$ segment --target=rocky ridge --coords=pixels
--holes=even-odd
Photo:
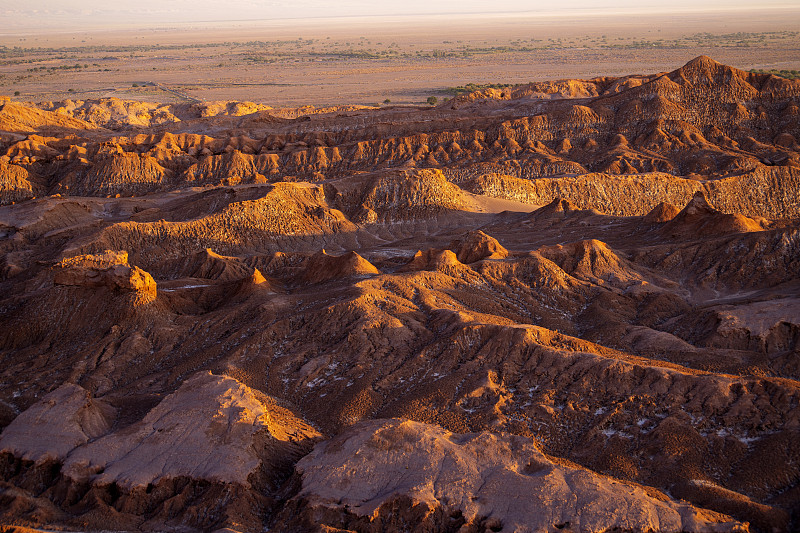
[[[344,530],[358,530],[371,523],[383,529],[425,528],[430,530],[507,529],[514,531],[548,531],[552,530],[601,531],[612,529],[631,531],[744,531],[743,526],[709,512],[699,512],[688,505],[672,501],[662,494],[650,494],[640,487],[601,478],[573,466],[555,463],[539,451],[531,441],[519,437],[486,433],[466,435],[451,434],[437,427],[409,421],[375,421],[358,424],[335,438],[320,445],[310,454],[299,461],[297,467],[303,479],[303,489],[287,506],[311,524],[321,523]],[[407,510],[404,498],[413,498],[414,506]],[[351,476],[359,480],[357,484],[350,482]],[[403,508],[407,516],[396,511]]]
[[[95,528],[119,528],[158,527],[159,519],[167,523],[178,508],[183,512],[182,522],[205,529],[223,523],[237,527],[257,527],[262,513],[272,504],[270,498],[292,472],[292,463],[307,452],[320,434],[276,401],[250,389],[231,378],[198,373],[154,407],[138,422],[112,431],[115,410],[92,400],[85,389],[71,384],[63,385],[19,417],[3,433],[0,450],[4,457],[4,477],[28,486],[34,483],[47,484],[42,472],[50,472],[52,487],[44,488],[45,495],[27,499],[31,516],[53,514],[59,519],[74,509],[82,509],[81,519],[67,523]],[[53,443],[52,426],[60,428],[63,434]],[[18,461],[12,460],[22,448],[27,451]]]
[[[347,113],[310,109],[295,118],[263,120],[272,111],[253,104],[206,105],[204,110],[163,107],[140,109],[132,102],[68,102],[44,105],[42,109],[10,103],[0,110],[6,136],[0,147],[0,164],[9,165],[16,183],[31,183],[26,196],[3,194],[3,204],[39,194],[130,195],[197,185],[252,183],[296,179],[315,181],[394,167],[441,168],[454,183],[471,182],[485,194],[510,195],[540,205],[577,187],[573,194],[611,214],[643,214],[661,200],[682,205],[699,186],[718,204],[737,195],[728,189],[768,189],[778,179],[788,197],[764,197],[735,207],[749,217],[759,213],[798,215],[795,202],[800,156],[798,152],[798,82],[763,74],[746,73],[701,57],[670,73],[570,83],[570,90],[555,82],[462,96],[432,109],[355,109]],[[597,191],[597,182],[616,183],[618,178],[634,192],[630,206],[616,206],[623,196]],[[504,176],[504,191],[485,182],[487,174]],[[653,179],[664,182],[658,193],[640,183]],[[159,122],[158,133],[140,134],[135,129],[152,126]],[[144,123],[127,123],[119,118],[135,113]],[[543,185],[557,188],[542,200]],[[73,132],[66,138],[56,132]],[[549,178],[539,186],[537,178]]]
[[[671,73],[532,85],[470,94],[432,109],[275,110],[224,104],[185,108],[116,102],[3,107],[0,227],[0,473],[0,521],[22,527],[139,530],[398,530],[489,531],[524,527],[540,531],[791,531],[797,527],[800,421],[800,233],[796,197],[797,85],[698,59]],[[504,486],[529,494],[526,505],[508,506]],[[124,118],[143,111],[141,124]]]

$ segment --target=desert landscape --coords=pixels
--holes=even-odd
[[[104,31],[80,29],[48,33],[39,28],[8,28],[0,33],[0,92],[19,102],[34,102],[115,98],[162,103],[187,103],[207,101],[234,101],[253,102],[277,108],[340,105],[420,105],[433,95],[440,101],[459,93],[458,89],[471,83],[481,85],[511,84],[638,74],[671,70],[702,54],[721,62],[744,70],[793,71],[800,69],[800,10],[746,10],[664,15],[510,15],[398,17],[323,19],[316,21],[244,21],[226,24],[180,24],[151,29],[122,27]]]
[[[520,37],[524,24],[511,22],[500,43],[482,43],[478,22],[458,42],[445,31],[433,41],[336,30],[261,43],[242,29],[236,42],[209,32],[200,47],[192,29],[165,32],[160,44],[130,45],[142,30],[129,30],[103,44],[68,44],[76,35],[5,34],[2,39],[27,42],[0,49],[0,186],[0,531],[449,532],[791,532],[800,528],[800,130],[799,32],[753,16],[746,32],[733,15],[714,17],[721,31],[706,34],[679,17],[648,41],[621,27],[574,24],[566,37],[541,22],[542,37]]]

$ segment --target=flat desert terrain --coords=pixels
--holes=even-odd
[[[800,69],[800,10],[777,10],[635,16],[582,15],[578,17],[513,16],[509,15],[412,18],[321,19],[308,21],[252,21],[222,24],[190,24],[143,30],[122,27],[103,31],[68,31],[38,35],[28,30],[4,29],[0,36],[0,94],[16,95],[15,101],[39,101],[112,97],[161,102],[239,100],[281,107],[334,105],[421,104],[430,96],[453,97],[448,89],[469,84],[517,84],[564,78],[579,79],[671,70],[702,54],[741,69]]]

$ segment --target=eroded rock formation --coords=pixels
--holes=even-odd
[[[638,486],[602,477],[572,465],[556,463],[540,452],[530,439],[503,434],[483,433],[466,435],[452,434],[438,427],[409,421],[377,420],[355,425],[333,439],[319,445],[296,465],[302,479],[302,489],[283,513],[295,521],[297,512],[311,526],[319,523],[344,530],[361,530],[369,523],[382,529],[475,530],[544,531],[563,529],[578,531],[745,531],[745,527],[713,513],[699,511],[686,504],[673,501],[664,495]]]
[[[410,529],[481,531],[523,527],[544,531],[793,531],[800,523],[800,344],[800,213],[797,200],[799,83],[744,72],[700,58],[671,73],[539,84],[475,93],[429,109],[272,110],[253,104],[160,105],[113,101],[3,105],[0,116],[0,398],[0,522],[26,527],[163,531],[167,529],[261,531]],[[507,506],[509,486],[528,496],[524,504]]]

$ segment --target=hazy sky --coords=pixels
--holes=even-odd
[[[315,17],[408,15],[442,13],[483,13],[488,11],[553,13],[580,12],[618,12],[687,11],[715,9],[741,9],[754,6],[753,0],[609,0],[605,1],[575,0],[564,2],[549,0],[504,0],[499,3],[473,0],[395,0],[391,1],[363,0],[140,0],[133,2],[116,2],[112,0],[0,0],[0,19],[6,27],[16,26],[50,28],[73,26],[77,23],[93,26],[109,24],[133,25],[182,22],[285,19]],[[798,0],[768,0],[757,7],[798,7]]]

